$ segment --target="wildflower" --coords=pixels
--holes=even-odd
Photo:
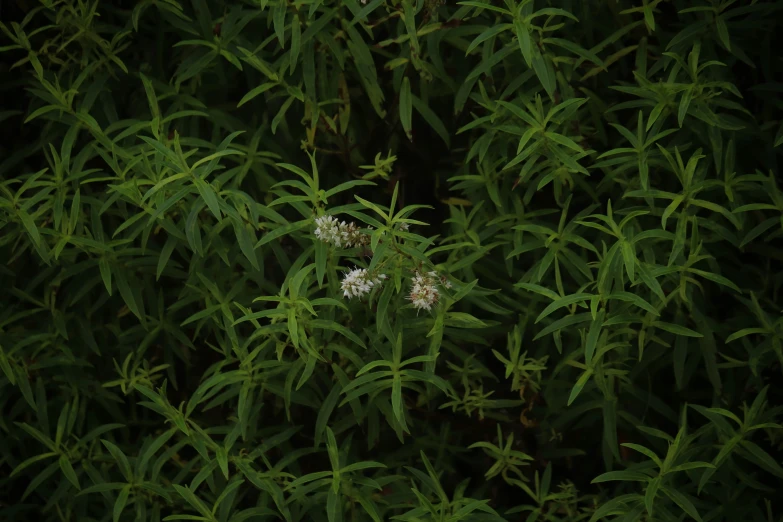
[[[409,295],[409,299],[417,310],[425,309],[429,310],[438,302],[440,293],[436,285],[437,272],[431,272],[424,274],[417,272],[413,278],[411,290]]]
[[[407,223],[404,222],[399,225],[399,230],[405,232],[407,232],[408,231],[410,227],[408,223]]]
[[[373,276],[365,269],[353,268],[344,278],[341,284],[342,289],[346,298],[361,297],[369,293],[374,286],[379,286],[386,277],[384,273]]]
[[[362,233],[357,225],[353,222],[348,223],[341,221],[332,216],[326,214],[315,219],[316,228],[314,233],[317,238],[322,241],[333,245],[339,248],[365,245],[369,243],[370,239],[369,235]]]
[[[315,231],[315,236],[320,240],[327,243],[336,244],[341,244],[343,239],[338,220],[332,216],[324,215],[315,219],[316,228]]]
[[[344,229],[344,233],[347,239],[346,244],[347,247],[356,246],[363,246],[369,244],[371,238],[369,234],[362,233],[354,222],[349,222]],[[372,226],[367,228],[372,230]]]

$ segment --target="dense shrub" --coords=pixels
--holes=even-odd
[[[783,139],[781,3],[773,0],[190,0],[4,0],[1,6],[3,139],[0,143],[0,285],[0,519],[11,521],[441,521],[781,521],[783,316],[781,310],[783,198],[777,174]]]

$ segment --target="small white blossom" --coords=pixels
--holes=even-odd
[[[369,293],[373,287],[381,285],[382,280],[386,279],[385,274],[379,274],[375,276],[371,276],[366,269],[355,268],[346,274],[341,284],[342,289],[345,297],[349,299],[353,297],[361,297]]]
[[[409,297],[414,307],[420,310],[424,309],[429,311],[438,302],[440,293],[436,286],[436,279],[437,275],[434,271],[424,274],[417,272],[413,278],[412,285]]]
[[[317,238],[322,241],[333,245],[339,248],[365,245],[369,243],[369,235],[362,233],[356,224],[352,222],[348,223],[337,220],[334,216],[324,215],[315,219],[316,228],[314,233]]]
[[[326,243],[337,244],[342,242],[342,238],[339,223],[333,216],[325,215],[315,219],[316,228],[314,233],[318,239]]]
[[[405,232],[407,232],[408,231],[410,227],[408,223],[407,223],[404,222],[399,225],[399,230]]]

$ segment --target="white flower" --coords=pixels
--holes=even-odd
[[[342,241],[342,236],[339,223],[336,218],[328,215],[324,215],[315,219],[316,228],[314,233],[318,239],[324,242],[339,245]]]
[[[452,288],[451,284],[445,276],[439,276],[437,272],[431,271],[424,274],[417,271],[414,276],[412,281],[412,285],[408,299],[412,302],[413,306],[419,310],[431,310],[434,305],[439,301],[440,292],[437,286],[438,282],[443,288]]]
[[[384,274],[379,274],[373,277],[368,273],[367,269],[355,268],[346,274],[341,284],[342,289],[346,298],[361,297],[369,293],[374,286],[379,286],[386,277]]]
[[[356,224],[352,222],[348,223],[344,221],[341,222],[332,216],[324,215],[315,219],[316,228],[314,233],[317,238],[322,241],[333,245],[339,248],[349,248],[353,246],[365,245],[369,243],[369,235],[362,233],[359,229]]]
[[[423,274],[417,272],[413,278],[412,285],[409,297],[414,307],[420,310],[424,309],[429,311],[438,301],[439,297],[439,291],[436,286],[435,277],[438,275],[434,272]]]

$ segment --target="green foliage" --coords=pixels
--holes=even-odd
[[[779,25],[783,3],[772,0],[484,0],[449,2],[438,0],[18,0],[0,5],[3,140],[0,144],[0,275],[0,519],[55,521],[315,521],[728,521],[777,522],[783,513],[783,392],[783,305],[783,198],[778,177],[783,138]]]

